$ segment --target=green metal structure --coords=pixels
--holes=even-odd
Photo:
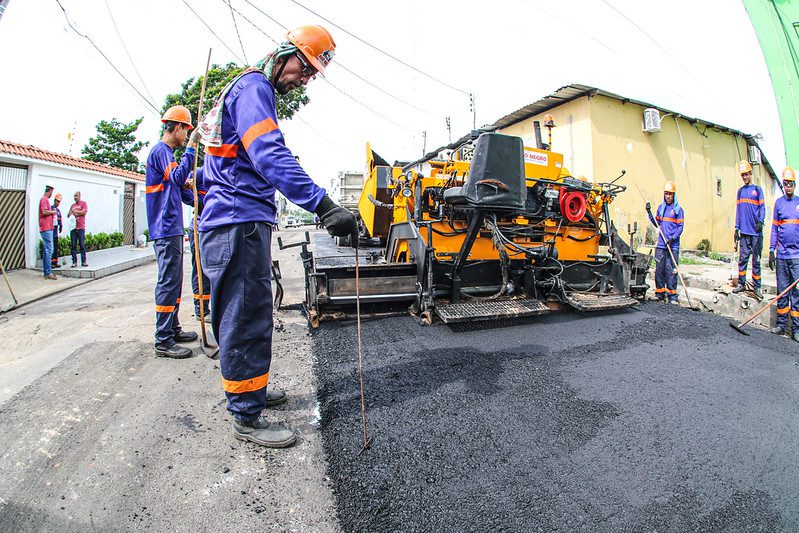
[[[758,38],[769,72],[777,103],[784,141],[786,160],[792,166],[799,166],[799,0],[742,0]]]

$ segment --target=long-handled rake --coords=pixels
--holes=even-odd
[[[771,306],[778,301],[778,299],[785,295],[799,283],[799,278],[790,285],[773,299],[765,306],[754,314],[749,318],[740,324],[736,324],[731,322],[728,324],[735,330],[744,335],[750,335],[746,331],[741,328],[753,320]]]

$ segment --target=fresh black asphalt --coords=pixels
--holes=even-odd
[[[632,310],[602,315],[559,314],[500,328],[467,328],[456,331],[445,325],[421,326],[410,316],[363,321],[368,429],[375,442],[362,455],[356,329],[354,320],[324,323],[314,334],[313,347],[321,407],[323,439],[341,525],[347,531],[798,531],[799,523],[799,344],[755,329],[748,338],[737,333],[721,317],[648,302]]]

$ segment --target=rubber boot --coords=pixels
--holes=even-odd
[[[173,345],[168,347],[160,344],[155,344],[155,353],[157,357],[164,357],[176,359],[181,359],[190,357],[194,353],[190,349],[176,345]]]
[[[732,290],[732,293],[737,294],[745,291],[745,286],[740,284]]]
[[[287,398],[286,394],[282,391],[275,389],[267,391],[265,407],[269,408],[277,406],[287,402]]]
[[[198,333],[194,332],[181,331],[173,337],[176,343],[183,343],[192,342],[198,339]]]
[[[762,291],[758,288],[759,289],[754,289],[754,294],[758,300],[762,300],[763,299],[763,295]]]
[[[290,446],[296,442],[296,435],[292,430],[286,429],[270,423],[266,421],[262,416],[257,419],[249,422],[238,421],[234,419],[232,426],[234,436],[238,439],[252,442],[265,447],[274,448],[284,448]]]

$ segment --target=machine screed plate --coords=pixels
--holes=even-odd
[[[435,306],[435,312],[444,323],[452,323],[490,320],[504,318],[510,318],[543,315],[551,311],[542,301],[529,299],[523,300],[472,301],[463,303]]]

